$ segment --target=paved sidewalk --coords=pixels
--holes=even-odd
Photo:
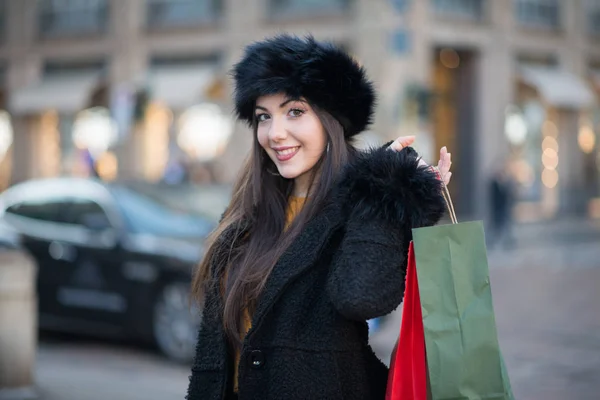
[[[36,370],[36,381],[38,400],[183,400],[185,396],[190,372],[189,367],[172,363],[148,349],[140,349],[130,345],[89,340],[79,340],[71,341],[66,339],[58,341],[42,341],[38,351]]]
[[[600,220],[596,220],[573,217],[535,223],[528,223],[516,224],[513,229],[516,239],[524,243],[529,246],[533,245],[542,247],[562,243],[566,244],[578,242],[581,243],[587,243],[600,239]]]
[[[546,266],[550,268],[560,268],[564,267],[577,268],[593,268],[599,266],[600,254],[600,220],[565,219],[556,221],[516,225],[512,230],[515,241],[515,247],[508,249],[500,246],[489,249],[488,254],[490,268],[513,268],[527,266]]]

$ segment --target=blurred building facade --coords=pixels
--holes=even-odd
[[[2,185],[35,177],[73,174],[158,180],[181,179],[232,181],[252,142],[249,130],[232,120],[231,83],[226,74],[248,43],[279,32],[308,33],[340,43],[366,67],[379,92],[379,105],[373,130],[363,135],[366,143],[382,142],[404,134],[418,134],[417,147],[426,160],[435,162],[438,148],[446,144],[453,155],[453,181],[451,189],[459,212],[466,217],[486,215],[488,208],[488,181],[499,165],[510,169],[518,185],[517,216],[533,219],[553,217],[564,212],[600,214],[600,157],[598,141],[600,134],[600,0],[126,0],[4,0],[0,2],[0,78],[3,84],[2,105],[12,122],[12,141],[0,166]]]

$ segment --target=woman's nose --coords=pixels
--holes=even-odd
[[[271,141],[277,142],[281,141],[287,138],[287,132],[285,124],[285,120],[283,118],[279,118],[273,117],[271,121],[269,133],[269,137]]]

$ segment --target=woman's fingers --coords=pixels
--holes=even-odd
[[[442,179],[446,185],[450,182],[451,174],[450,170],[452,162],[451,161],[451,153],[448,153],[446,146],[445,146],[440,149],[440,158],[438,164],[438,168]]]
[[[404,147],[410,146],[415,140],[415,136],[408,136],[404,137],[400,137],[399,140],[400,144]]]
[[[402,149],[411,145],[415,140],[415,136],[404,136],[396,139],[389,147],[393,150],[397,151],[401,151]]]
[[[451,165],[451,153],[447,153],[447,149],[444,145],[440,151],[440,159],[438,163],[438,168],[442,177],[448,173],[449,173]]]

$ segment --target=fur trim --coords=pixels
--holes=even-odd
[[[399,152],[387,150],[389,143],[382,147],[359,153],[356,159],[347,165],[343,172],[337,187],[337,194],[342,205],[346,217],[358,218],[366,220],[374,218],[386,220],[394,226],[409,229],[432,225],[436,224],[445,212],[446,206],[441,193],[442,187],[434,172],[424,167],[418,167],[418,155],[415,150],[409,147]]]
[[[318,42],[311,35],[303,39],[285,34],[246,46],[244,58],[232,69],[235,82],[235,102],[236,112],[239,118],[251,124],[254,118],[255,101],[259,96],[283,92],[293,98],[305,97],[308,101],[328,112],[338,120],[344,128],[346,139],[363,131],[371,123],[375,100],[375,94],[372,83],[367,79],[365,71],[345,52],[330,42]]]

